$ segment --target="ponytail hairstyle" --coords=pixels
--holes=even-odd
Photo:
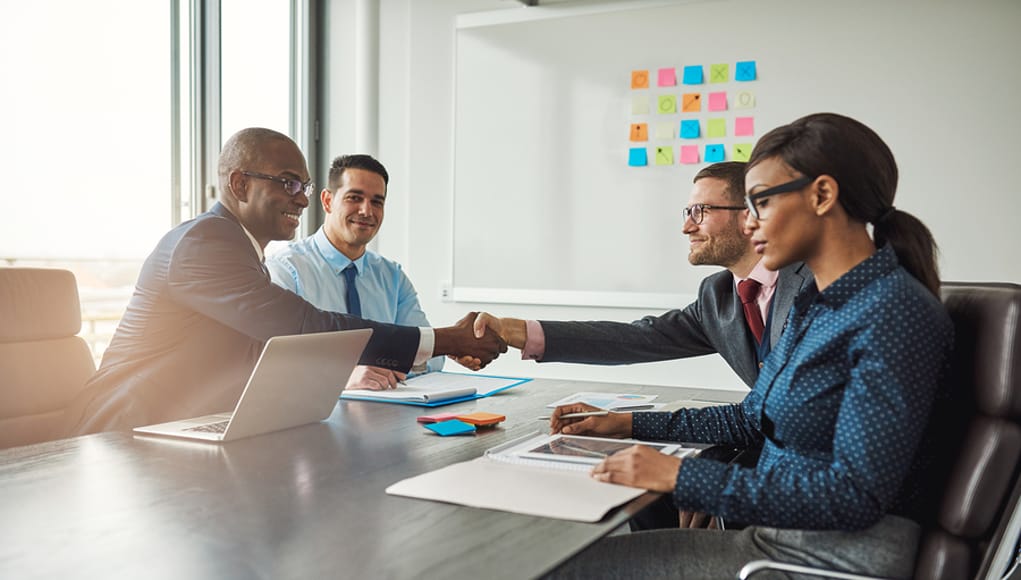
[[[848,117],[831,113],[817,113],[769,131],[756,144],[747,164],[749,169],[763,160],[777,157],[791,168],[807,176],[829,175],[839,184],[839,203],[852,220],[873,224],[873,234],[876,247],[890,243],[903,267],[938,297],[940,284],[937,260],[938,249],[930,230],[913,215],[895,208],[893,202],[897,184],[898,171],[892,152],[877,134],[865,125]]]

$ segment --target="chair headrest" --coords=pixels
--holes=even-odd
[[[1021,378],[1021,341],[1019,335],[1021,320],[1021,285],[1005,283],[943,282],[941,292],[942,298],[955,326],[955,350],[952,361],[952,379],[972,383],[978,407],[986,414],[1003,417],[1021,417],[1021,389],[1015,388]]]
[[[40,340],[73,336],[81,330],[81,314],[78,292],[75,277],[69,270],[38,268],[11,268],[1,267],[0,272],[0,343]]]

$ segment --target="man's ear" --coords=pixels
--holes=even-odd
[[[333,194],[328,188],[323,188],[320,193],[320,197],[321,203],[325,213],[332,213],[332,208]]]
[[[229,192],[238,202],[247,202],[247,185],[248,181],[242,173],[238,170],[235,170],[230,173],[228,180]]]
[[[828,175],[820,175],[813,184],[812,199],[815,211],[817,215],[821,216],[830,212],[839,205],[839,186],[835,179]]]

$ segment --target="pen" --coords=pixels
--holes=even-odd
[[[593,411],[573,413],[568,413],[560,416],[561,419],[576,418],[586,417],[593,416],[605,416],[609,414],[609,411],[604,410],[600,411]],[[549,416],[541,416],[536,420],[549,420],[552,418]]]

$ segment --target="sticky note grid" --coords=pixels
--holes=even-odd
[[[628,83],[624,85],[630,93],[627,97],[629,121],[624,149],[627,166],[649,170],[697,165],[730,160],[747,162],[756,138],[755,109],[757,105],[755,89],[758,78],[758,67],[755,59],[730,62],[681,63],[675,66],[641,66],[629,71]]]

